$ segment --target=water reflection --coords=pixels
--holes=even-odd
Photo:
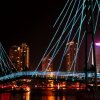
[[[42,96],[42,98],[40,99],[38,99],[39,100],[75,100],[75,96]],[[36,100],[38,100],[37,99],[34,99]]]
[[[55,100],[55,97],[53,96],[42,96],[42,100]]]
[[[11,100],[12,98],[11,94],[9,93],[1,93],[0,96],[0,100]]]
[[[23,95],[23,100],[30,100],[30,92],[25,92]]]
[[[30,100],[30,92],[20,93],[21,92],[17,93],[1,93],[0,96],[0,100]]]
[[[23,93],[19,92],[20,93],[12,93],[12,100],[23,100]]]
[[[44,92],[48,94],[44,94],[43,95],[44,91],[34,91],[36,92],[32,91],[33,92],[28,91],[30,92],[17,92],[5,93],[1,93],[0,96],[0,100],[75,100],[75,95],[73,96],[64,95],[61,93],[62,94],[58,94],[54,95],[56,94],[50,91],[46,91]]]

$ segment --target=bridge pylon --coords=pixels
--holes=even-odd
[[[86,0],[85,2],[86,6],[85,10],[86,16],[86,31],[85,46],[85,77],[86,87],[87,89],[88,81],[88,55],[87,57],[88,53],[88,39],[89,41],[88,35],[92,36],[91,37],[92,52],[93,58],[94,73],[94,83],[93,83],[96,88],[97,84],[97,74],[96,61],[95,46],[95,37],[94,39],[95,35],[94,20],[94,16],[93,7],[94,5],[93,4],[94,0]],[[90,17],[91,18],[90,27],[88,23]],[[90,10],[89,8],[90,6]]]

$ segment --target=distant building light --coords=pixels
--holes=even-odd
[[[95,43],[96,46],[100,46],[100,41],[99,43]]]
[[[75,43],[72,41],[71,40],[70,45],[73,45]]]
[[[18,50],[20,50],[20,47],[18,47]]]
[[[20,62],[18,61],[17,61],[18,63]]]
[[[17,52],[17,50],[13,50],[16,52]]]

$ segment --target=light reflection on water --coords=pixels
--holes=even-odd
[[[25,92],[23,95],[23,100],[30,100],[30,92]]]
[[[35,96],[30,100],[76,100],[74,96]]]
[[[66,100],[66,97],[65,96],[59,97],[61,96],[42,96],[41,100]]]
[[[0,96],[0,100],[11,100],[12,98],[11,99],[11,94],[9,93],[1,93]]]
[[[67,95],[63,96],[62,94],[60,95],[61,94],[57,95],[52,94],[54,93],[49,92],[48,93],[47,91],[48,95],[41,95],[41,92],[39,92],[36,96],[34,93],[30,92],[23,92],[25,93],[19,92],[13,92],[15,93],[12,92],[10,93],[0,93],[0,100],[75,100],[75,97],[73,96],[65,96]]]

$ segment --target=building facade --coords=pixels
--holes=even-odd
[[[66,56],[66,65],[67,69],[66,67],[67,71],[73,71],[74,69],[74,64],[76,68],[77,65],[78,67],[78,63],[76,59],[76,63],[73,63],[74,58],[76,54],[76,51],[77,43],[76,43],[73,41],[72,41],[68,43],[67,46],[68,50]],[[71,69],[71,67],[72,67],[72,68]]]
[[[49,56],[44,58],[42,62],[42,71],[45,71],[45,70],[50,72],[50,71],[53,71],[53,62],[50,63],[51,57]],[[46,68],[48,69],[46,70]],[[47,67],[48,67],[48,68]]]
[[[9,53],[9,56],[12,62],[19,71],[25,70],[29,68],[29,47],[30,46],[26,45],[26,43],[23,43],[19,46],[15,46],[17,45],[11,46]]]

